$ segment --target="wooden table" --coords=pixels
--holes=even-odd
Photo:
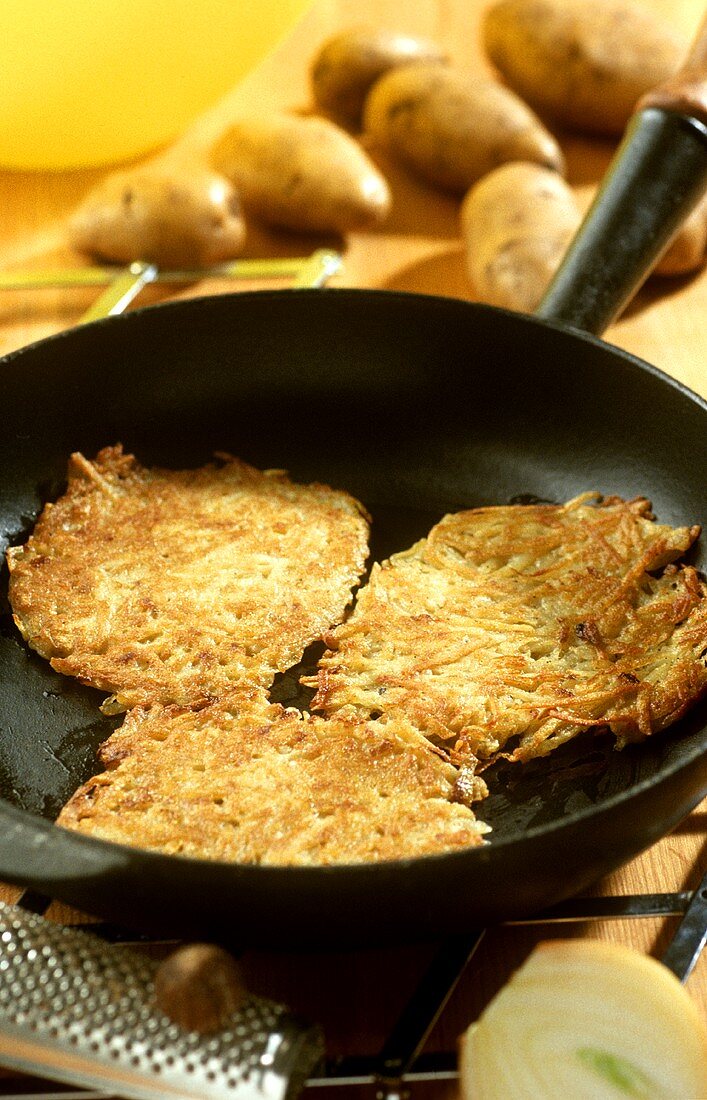
[[[378,1048],[433,950],[431,946],[324,959],[313,956],[294,958],[260,954],[247,957],[246,964],[254,989],[284,1000],[324,1025],[332,1051],[373,1052]],[[320,0],[286,42],[228,98],[227,108],[308,107],[307,65],[317,45],[337,29],[366,22],[436,38],[457,61],[484,68],[477,31],[483,0],[419,0],[414,5],[397,0]],[[387,225],[379,232],[353,234],[344,244],[345,269],[336,284],[421,291],[472,299],[458,228],[458,202],[417,182],[395,165],[380,160],[395,193],[393,211]],[[650,282],[621,320],[606,333],[606,340],[647,359],[707,397],[706,335],[701,323],[707,302],[707,272],[694,277]],[[53,174],[0,172],[0,268],[86,263],[85,259],[72,254],[62,239],[64,217],[103,173],[93,170]],[[599,894],[689,890],[695,888],[707,867],[707,801],[670,836],[596,887]],[[432,1037],[432,1049],[453,1049],[457,1036],[538,940],[548,935],[547,928],[501,928],[490,932],[482,949],[462,981]],[[83,290],[4,292],[0,297],[0,354],[76,323],[96,292]],[[659,957],[677,924],[672,918],[567,926],[551,935],[590,936],[616,940]],[[606,142],[564,138],[570,181],[586,204],[610,157],[612,147]],[[312,250],[313,240],[251,228],[246,255],[296,255]],[[691,37],[703,12],[699,0],[649,0]],[[707,957],[702,958],[687,985],[707,1014]],[[212,281],[178,292],[182,295],[218,291],[222,286]],[[454,1092],[453,1086],[436,1083],[416,1090],[436,1096]],[[71,921],[75,915],[56,905],[52,915]],[[6,886],[0,896],[11,900],[18,892]],[[158,296],[153,289],[143,301]]]

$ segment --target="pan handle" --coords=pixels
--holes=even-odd
[[[705,17],[686,62],[674,78],[639,101],[622,142],[597,195],[548,290],[536,311],[536,316],[600,335],[631,299],[670,242],[673,235],[707,190],[707,21]]]

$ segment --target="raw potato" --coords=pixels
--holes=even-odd
[[[212,166],[235,184],[246,210],[272,225],[300,231],[345,233],[350,230],[375,225],[384,219],[390,207],[390,193],[386,181],[354,139],[333,123],[324,119],[272,114],[267,116],[247,118],[233,124],[216,143],[212,151]]]
[[[677,276],[693,273],[703,267],[707,259],[707,194],[684,222],[654,269],[654,275]]]
[[[163,266],[179,268],[207,267],[236,255],[242,250],[245,238],[245,227],[237,194],[228,181],[199,166],[155,162],[140,169],[112,174],[91,192],[74,213],[69,223],[69,236],[72,244],[80,251],[115,262],[128,263],[137,260],[151,261]]]
[[[643,4],[629,0],[498,0],[485,14],[481,28],[486,52],[508,84],[537,110],[569,128],[598,134],[621,135],[638,99],[677,71],[687,51],[687,44]]]
[[[620,945],[590,940],[572,940],[541,944],[488,1006],[477,1023],[462,1036],[460,1047],[460,1077],[462,1100],[617,1100],[621,1096],[653,1100],[696,1100],[707,1097],[707,1028],[690,996],[676,978],[663,964]]]
[[[342,124],[352,128],[360,127],[364,101],[373,83],[389,70],[417,61],[432,61],[443,62],[447,59],[443,50],[433,42],[400,33],[364,28],[353,28],[325,42],[313,60],[310,75],[314,101],[320,109]]]
[[[512,92],[491,81],[475,77],[461,70],[437,64],[418,63],[393,70],[376,82],[367,98],[364,109],[364,130],[371,142],[385,149],[431,184],[462,194],[477,180],[502,163],[514,160],[529,160],[563,172],[563,157],[558,144],[532,111]]]
[[[486,176],[469,191],[462,205],[461,215],[468,273],[475,292],[483,302],[523,312],[531,312],[536,308],[556,271],[581,221],[581,214],[570,186],[555,172],[535,164],[515,162],[500,167]]]

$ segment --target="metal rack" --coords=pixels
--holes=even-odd
[[[0,272],[0,290],[23,291],[51,288],[103,288],[96,299],[80,318],[81,324],[124,312],[138,297],[147,286],[155,284],[188,285],[209,278],[231,281],[287,280],[292,289],[323,287],[342,267],[341,254],[329,249],[318,249],[309,255],[300,257],[236,260],[206,269],[163,270],[150,262],[137,261],[125,266],[87,266],[74,269],[64,268],[37,270]]]

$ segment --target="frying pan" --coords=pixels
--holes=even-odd
[[[93,452],[119,440],[145,463],[179,467],[206,462],[215,450],[230,451],[259,466],[287,468],[295,480],[321,479],[362,499],[373,515],[373,558],[405,548],[448,510],[534,499],[563,501],[589,488],[623,496],[648,495],[661,522],[707,522],[707,403],[648,364],[599,340],[598,334],[628,298],[707,183],[707,134],[704,85],[691,86],[688,70],[675,90],[658,93],[638,111],[595,205],[535,318],[440,297],[360,290],[317,290],[262,292],[167,303],[88,324],[13,353],[1,364],[5,428],[0,439],[0,527],[5,544],[24,541],[43,503],[61,492],[70,451]],[[23,644],[11,620],[4,581],[0,639],[0,876],[130,927],[269,946],[360,945],[433,937],[528,913],[575,893],[655,842],[685,816],[707,792],[707,711],[703,703],[667,732],[617,753],[609,736],[581,736],[545,760],[496,767],[482,815],[494,827],[490,844],[469,851],[368,865],[287,868],[238,865],[171,857],[114,845],[59,829],[51,821],[72,791],[96,770],[95,750],[116,724],[97,712],[102,694],[61,677]],[[292,701],[295,678],[284,676],[275,685],[275,697]],[[694,558],[705,566],[704,548]]]

